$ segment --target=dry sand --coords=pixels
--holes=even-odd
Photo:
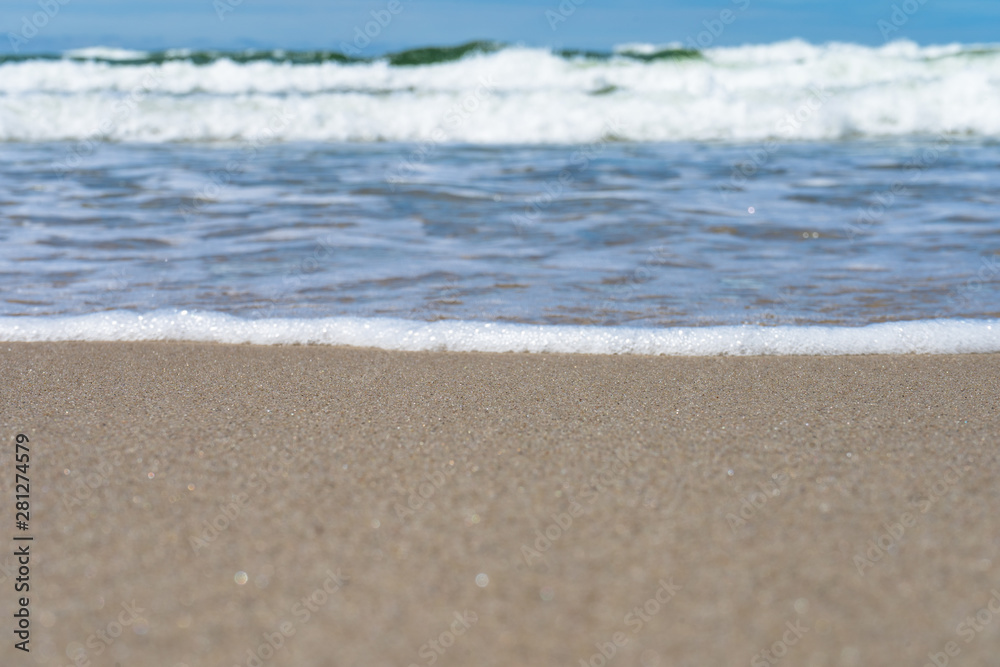
[[[13,536],[13,440],[18,432],[31,439],[31,654],[13,650],[13,570],[2,571],[3,665],[112,665],[131,666],[336,665],[546,666],[592,664],[625,665],[924,665],[930,653],[961,665],[1000,665],[1000,615],[962,627],[1000,588],[1000,464],[1000,355],[738,358],[667,358],[445,353],[393,353],[359,349],[163,343],[0,344],[0,430],[6,443],[1,502]]]

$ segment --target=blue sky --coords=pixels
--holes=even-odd
[[[995,0],[866,0],[718,0],[714,1],[592,0],[562,0],[575,10],[558,23],[548,12],[559,12],[560,0],[492,0],[488,1],[398,0],[402,9],[363,50],[367,54],[427,44],[451,44],[474,39],[489,39],[543,46],[605,49],[624,42],[664,42],[693,40],[727,8],[733,11],[733,21],[711,40],[716,45],[769,42],[798,37],[816,43],[839,40],[875,45],[885,42],[879,20],[891,22],[895,6],[916,11],[896,14],[899,30],[886,34],[923,43],[997,42],[1000,25],[1000,3]],[[1,52],[12,51],[11,34],[32,37],[15,43],[20,52],[42,52],[97,45],[144,49],[176,47],[209,48],[337,48],[373,19],[371,12],[387,9],[388,0],[6,0],[0,3]],[[41,15],[36,35],[24,24],[42,10],[41,5],[48,5],[52,17]],[[219,3],[226,3],[233,11],[218,12]]]

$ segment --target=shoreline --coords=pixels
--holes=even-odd
[[[4,439],[24,432],[32,442],[33,567],[32,646],[42,664],[67,665],[82,651],[90,661],[154,666],[387,664],[496,665],[608,664],[659,666],[745,663],[803,665],[923,664],[953,641],[967,661],[991,659],[1000,622],[961,627],[1000,590],[999,513],[1000,354],[716,357],[387,351],[361,348],[154,342],[0,343],[0,400]],[[12,594],[0,598],[0,614],[14,613]],[[4,497],[13,498],[13,475],[0,484]],[[116,623],[121,636],[98,639]]]
[[[660,328],[570,324],[538,324],[452,320],[423,321],[394,318],[348,317],[245,319],[223,313],[179,310],[157,310],[149,312],[113,311],[58,318],[40,316],[0,317],[0,342],[42,342],[201,343],[275,345],[320,345],[402,352],[539,353],[690,357],[819,356],[1000,353],[1000,319],[944,319],[879,322],[858,326],[830,325],[752,325],[682,326]]]

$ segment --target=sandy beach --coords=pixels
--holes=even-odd
[[[552,666],[860,665],[998,664],[1000,593],[1000,472],[1000,355],[704,358],[402,352],[327,347],[119,343],[0,344],[0,422],[8,453],[0,486],[13,537],[14,437],[25,433],[31,447],[31,654],[13,649],[14,557],[2,556],[3,665],[236,666]]]

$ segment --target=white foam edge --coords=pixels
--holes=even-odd
[[[752,325],[661,328],[509,324],[472,321],[446,321],[428,322],[386,318],[362,318],[356,317],[245,319],[226,314],[207,312],[161,310],[142,314],[120,311],[63,317],[0,317],[0,342],[80,341],[181,341],[271,345],[305,344],[336,345],[414,351],[525,352],[702,356],[911,354],[1000,353],[1000,320],[968,320],[946,319],[880,323],[857,327],[812,325],[800,326],[758,326]]]

